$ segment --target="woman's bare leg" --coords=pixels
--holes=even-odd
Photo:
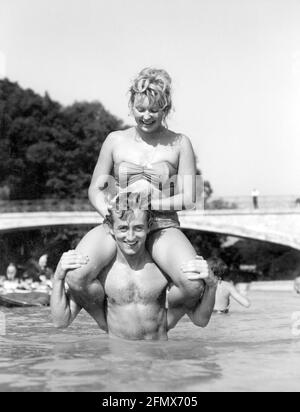
[[[180,301],[177,305],[183,305],[188,309],[192,309],[199,301],[205,286],[203,280],[188,280],[189,273],[185,273],[181,271],[181,266],[196,257],[196,253],[190,242],[180,229],[174,228],[168,228],[149,233],[147,247],[155,263],[170,277],[172,281],[179,289],[178,297],[181,297]]]
[[[104,311],[104,305],[105,293],[98,276],[103,268],[111,262],[116,252],[116,247],[115,242],[104,226],[101,225],[94,228],[85,235],[76,248],[76,251],[83,255],[89,257],[89,262],[80,268],[68,272],[66,278],[71,293],[76,303],[85,309],[95,320],[102,329],[107,329],[106,324],[106,319]]]

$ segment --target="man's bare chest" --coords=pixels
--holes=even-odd
[[[167,284],[167,280],[155,265],[147,265],[144,269],[137,271],[133,271],[127,268],[125,269],[123,265],[114,264],[107,274],[103,286],[107,297],[111,302],[122,305],[133,303],[149,304],[155,302],[165,295]]]

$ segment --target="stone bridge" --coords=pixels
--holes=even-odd
[[[191,211],[178,212],[182,228],[229,235],[258,240],[284,245],[300,250],[300,209],[282,210],[258,210],[233,209],[229,210]],[[95,212],[89,211],[83,211],[53,212],[50,211],[46,212],[0,213],[0,234],[5,232],[26,230],[47,227],[72,225],[76,226],[83,225],[95,225],[101,222],[99,215]]]

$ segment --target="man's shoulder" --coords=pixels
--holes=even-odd
[[[230,283],[226,281],[222,280],[222,281],[219,285],[220,289],[222,292],[223,293],[229,293],[232,287],[231,283]]]
[[[147,261],[143,268],[144,276],[148,278],[148,277],[152,279],[153,284],[156,283],[166,287],[169,282],[169,280],[166,274],[157,266],[153,260],[149,260],[151,261]]]

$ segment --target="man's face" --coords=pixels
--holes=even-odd
[[[146,211],[139,210],[135,210],[127,216],[122,218],[118,217],[117,214],[113,213],[113,220],[114,220],[112,232],[114,236],[119,247],[124,254],[129,255],[134,255],[140,251],[144,247],[148,232],[149,232]]]

